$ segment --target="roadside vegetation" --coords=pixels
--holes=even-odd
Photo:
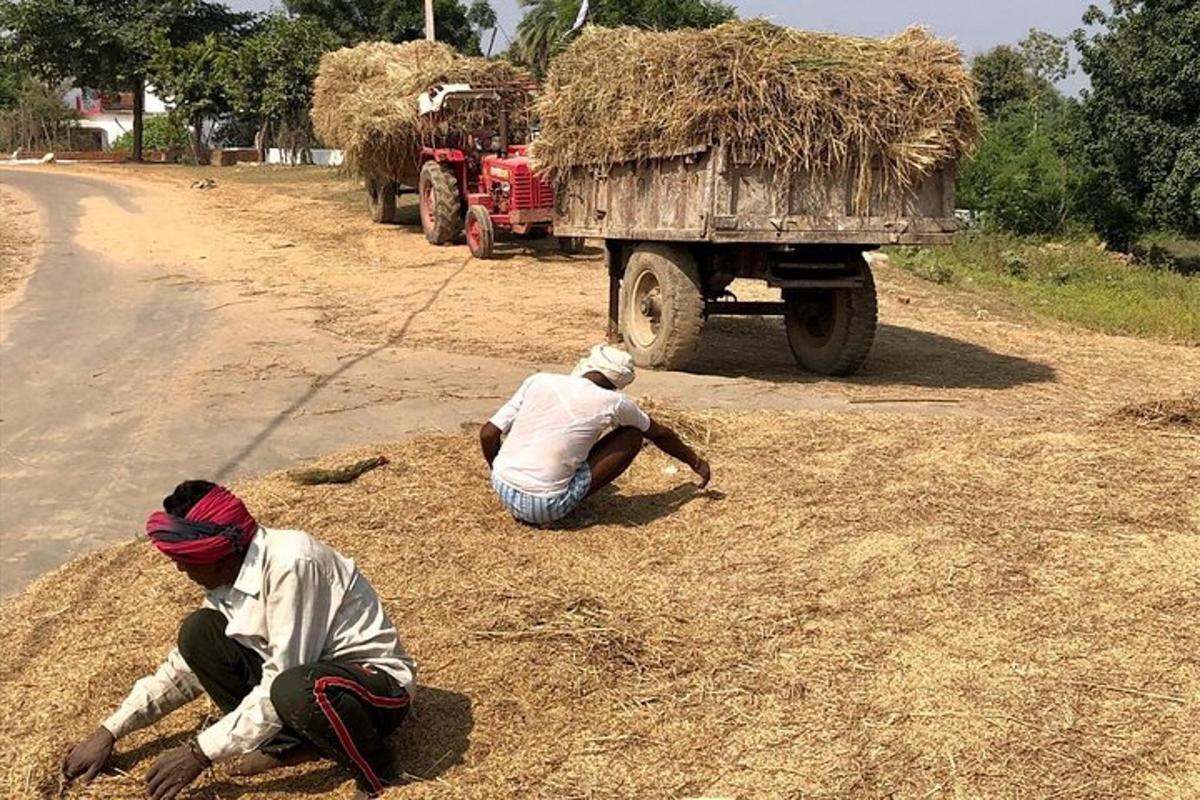
[[[1200,279],[1146,264],[1107,250],[1099,238],[1079,236],[1062,240],[1023,236],[1002,232],[969,232],[959,236],[953,246],[939,249],[899,248],[890,253],[894,263],[933,283],[990,295],[1015,311],[1024,310],[1105,333],[1137,336],[1188,344],[1200,344]]]

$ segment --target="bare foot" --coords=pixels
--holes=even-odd
[[[316,760],[321,757],[318,751],[306,745],[302,745],[280,756],[271,755],[259,750],[243,755],[231,761],[225,769],[226,774],[238,777],[245,777],[257,775],[277,769],[296,765]]]

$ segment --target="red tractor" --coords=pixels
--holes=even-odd
[[[422,227],[428,240],[437,246],[453,243],[464,230],[468,246],[474,258],[492,258],[497,231],[538,239],[551,233],[555,202],[553,185],[533,173],[525,145],[513,145],[510,140],[509,111],[513,89],[475,88],[461,83],[434,88],[420,98],[421,116],[430,117],[434,127],[439,125],[437,114],[446,120],[478,119],[498,121],[499,131],[482,128],[457,137],[461,147],[423,147],[418,189]],[[578,252],[582,240],[568,239],[559,242],[567,252]],[[519,90],[528,110],[528,86]]]

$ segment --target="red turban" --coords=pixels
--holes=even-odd
[[[205,565],[217,563],[230,556],[243,553],[258,529],[258,524],[239,498],[223,487],[216,486],[194,505],[185,517],[178,517],[163,511],[156,511],[148,517],[145,532],[157,549],[177,562],[187,565]]]

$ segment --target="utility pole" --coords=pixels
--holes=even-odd
[[[425,0],[425,38],[429,41],[436,41],[434,15],[434,0]]]

